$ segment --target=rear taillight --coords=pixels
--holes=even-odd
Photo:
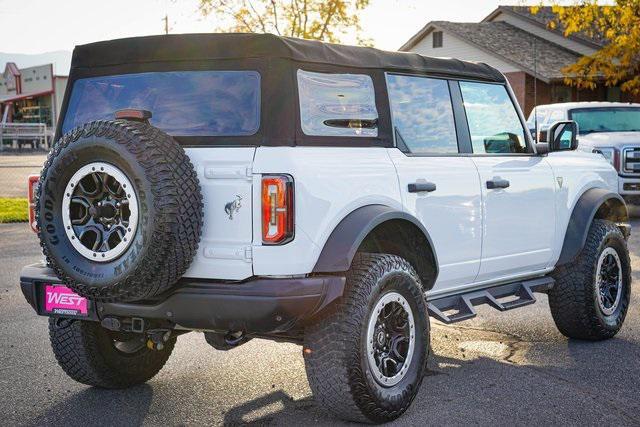
[[[287,243],[293,239],[294,235],[294,194],[293,179],[287,175],[263,175],[262,180],[262,238],[263,244],[270,245]]]
[[[37,225],[35,219],[35,198],[37,190],[39,179],[39,175],[30,175],[28,178],[28,205],[29,223],[32,230],[37,233]]]

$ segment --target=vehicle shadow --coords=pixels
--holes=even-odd
[[[517,350],[509,349],[502,359],[464,354],[460,357],[450,357],[436,354],[431,357],[420,391],[409,410],[392,425],[466,425],[470,424],[495,425],[513,425],[514,421],[524,424],[580,424],[609,423],[619,425],[638,425],[639,403],[635,397],[640,393],[640,384],[636,377],[640,369],[640,346],[622,339],[615,339],[604,344],[566,340],[564,345],[553,342],[556,353],[547,365],[538,363],[516,364],[508,361]],[[295,401],[285,390],[277,390],[232,408],[224,416],[224,425],[254,424],[295,425],[327,425],[346,424],[322,410],[310,396]],[[594,346],[598,355],[605,347],[603,364],[615,360],[625,359],[625,373],[617,374],[628,377],[626,383],[612,373],[614,364],[594,371]],[[279,406],[279,410],[263,411],[275,405]],[[548,343],[534,343],[543,347]],[[550,350],[540,348],[544,353]]]
[[[582,425],[587,424],[638,425],[640,385],[640,345],[627,339],[624,333],[612,340],[593,343],[569,340],[556,334],[536,342],[520,341],[511,335],[466,327],[437,326],[432,329],[433,350],[421,388],[412,405],[393,425],[464,425],[563,424]],[[241,382],[232,375],[220,376],[233,362],[229,358],[220,372],[212,369],[219,361],[209,363],[207,358],[202,358],[200,369],[180,375],[180,379],[187,387],[174,386],[175,377],[155,380],[148,384],[125,390],[106,390],[82,388],[56,399],[56,403],[49,407],[43,401],[43,412],[31,419],[22,420],[20,424],[32,426],[53,425],[80,426],[95,425],[137,425],[163,423],[170,425],[200,424],[252,425],[331,425],[346,424],[325,412],[313,399],[300,376],[302,366],[285,368],[293,369],[278,386],[259,389],[250,397],[231,392]],[[278,373],[269,367],[269,360],[252,364],[240,363],[247,378],[267,377],[264,385],[274,384]],[[223,353],[233,359],[244,357]]]
[[[148,383],[125,390],[108,390],[89,387],[81,390],[63,400],[51,407],[44,413],[33,419],[24,422],[26,426],[41,426],[48,425],[55,426],[84,427],[88,425],[106,425],[113,426],[117,425],[138,426],[143,424],[148,413],[153,396],[153,388]]]

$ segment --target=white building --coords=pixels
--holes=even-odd
[[[479,23],[467,23],[443,21],[431,21],[403,45],[399,50],[416,52],[427,56],[448,57],[471,61],[484,62],[500,70],[508,79],[523,110],[528,114],[535,105],[573,101],[638,101],[637,97],[621,92],[619,87],[608,87],[600,83],[595,90],[578,90],[564,84],[563,68],[576,62],[581,56],[592,54],[605,45],[603,38],[577,34],[566,38],[560,29],[549,27],[548,23],[556,18],[551,7],[540,7],[535,15],[528,6],[500,6]]]

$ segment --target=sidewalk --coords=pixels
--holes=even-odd
[[[0,155],[0,198],[7,197],[26,197],[27,187],[27,177],[31,174],[39,174],[43,164],[46,159],[46,154],[36,154],[31,153],[27,154],[6,154]]]

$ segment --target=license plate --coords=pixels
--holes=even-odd
[[[87,317],[89,314],[89,303],[87,299],[78,295],[66,286],[62,285],[57,285],[45,284],[44,295],[44,310],[46,314],[51,314],[69,316],[76,316]]]

